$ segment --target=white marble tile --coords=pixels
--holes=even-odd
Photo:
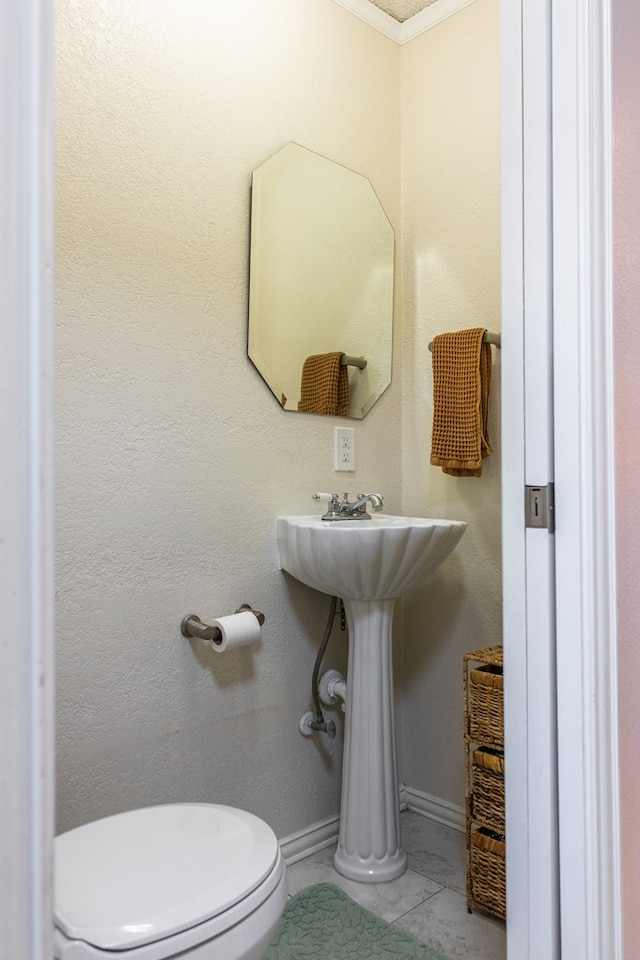
[[[404,846],[407,852],[409,868],[429,878],[462,894],[466,894],[466,842],[464,833],[437,822],[432,819],[411,811],[404,811],[401,817],[401,827]]]
[[[333,855],[336,849],[334,845],[288,867],[287,872],[289,893],[292,895],[313,884],[327,882],[335,884],[363,907],[386,921],[391,922],[436,893],[441,889],[441,885],[410,870],[394,881],[372,884],[355,882],[344,877],[336,871],[333,865]]]
[[[506,929],[504,923],[479,913],[468,914],[465,897],[450,889],[445,888],[395,921],[394,925],[412,934],[428,946],[441,953],[446,960],[506,960]]]

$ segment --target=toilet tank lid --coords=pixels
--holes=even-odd
[[[57,926],[69,938],[82,940],[102,949],[124,949],[157,941],[214,917],[245,898],[268,877],[278,859],[278,841],[268,824],[250,813],[222,805],[193,803],[161,805],[131,811],[95,821],[55,837],[55,917]]]

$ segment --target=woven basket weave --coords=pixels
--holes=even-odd
[[[469,852],[471,869],[469,875],[468,904],[484,910],[503,919],[506,919],[506,891],[505,846],[504,840],[483,828],[471,832]]]
[[[488,664],[470,670],[468,687],[469,705],[469,736],[473,739],[486,743],[502,744],[504,740],[503,701],[503,678],[502,667],[492,664]]]
[[[501,834],[505,832],[505,799],[504,776],[504,758],[502,754],[488,748],[483,747],[472,751],[472,801],[471,814],[473,819],[491,828]]]
[[[466,805],[467,830],[467,905],[469,909],[478,909],[502,919],[506,917],[505,839],[504,792],[503,652],[501,645],[470,652],[464,656]]]

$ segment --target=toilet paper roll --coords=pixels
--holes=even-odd
[[[214,650],[219,653],[223,652],[228,649],[244,646],[258,641],[261,636],[261,626],[256,616],[250,611],[243,611],[239,613],[221,617],[212,621],[212,625],[218,627],[222,636],[221,642],[212,644]]]

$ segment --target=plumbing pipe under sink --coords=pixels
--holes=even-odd
[[[339,670],[331,669],[324,673],[320,679],[319,686],[319,693],[322,703],[328,706],[335,705],[337,700],[343,700],[342,707],[343,713],[346,709],[347,684]]]

